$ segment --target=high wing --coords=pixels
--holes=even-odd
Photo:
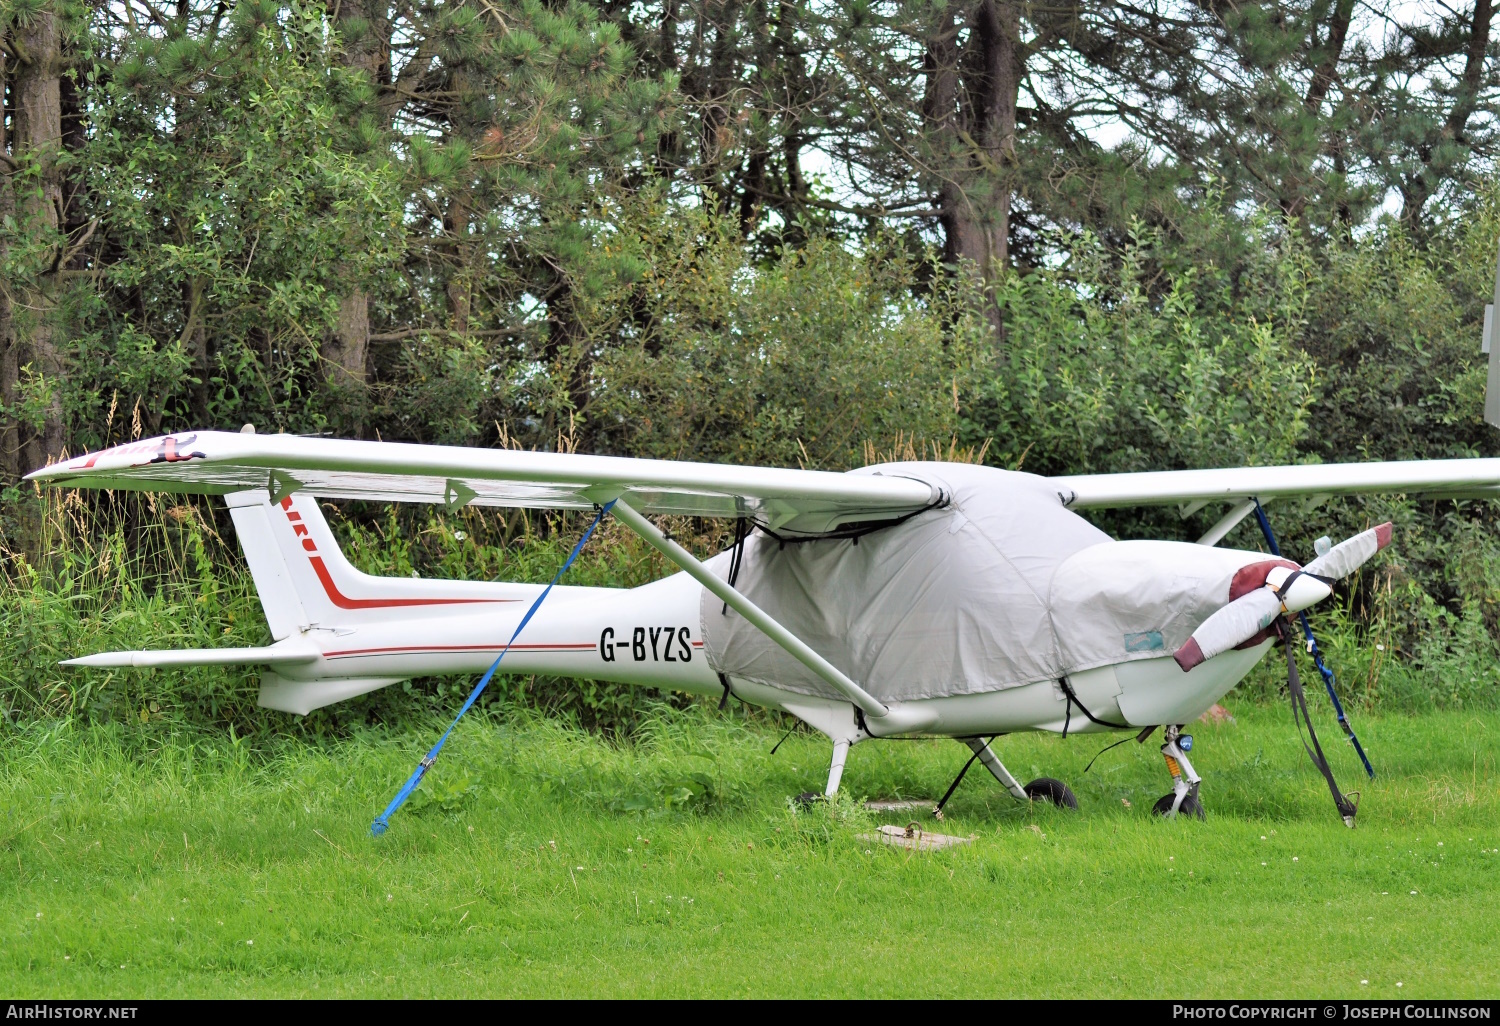
[[[1326,496],[1374,493],[1402,493],[1429,498],[1500,498],[1500,458],[1464,459],[1305,465],[1064,476],[1051,478],[1065,504],[1075,509],[1233,501],[1257,497],[1262,500],[1290,496]]]
[[[47,466],[26,479],[63,486],[215,494],[267,487],[275,500],[296,491],[331,498],[444,503],[451,508],[467,505],[586,509],[628,493],[631,506],[645,513],[722,517],[752,516],[772,529],[812,533],[828,531],[843,523],[898,518],[941,500],[930,485],[910,478],[570,454],[206,431],[171,435],[121,445]]]
[[[1337,495],[1386,493],[1426,498],[1500,498],[1500,458],[1463,459],[1255,467],[1050,477],[1063,503],[1074,510],[1176,504],[1184,517],[1213,502],[1226,501],[1236,505],[1199,541],[1214,545],[1254,509],[1254,503],[1297,496],[1314,502]]]
[[[141,440],[53,464],[28,475],[28,480],[74,487],[217,494],[267,487],[277,499],[296,490],[331,498],[444,503],[451,508],[467,505],[586,509],[625,493],[640,512],[719,517],[752,516],[772,529],[817,534],[847,523],[900,517],[942,500],[929,484],[903,477],[509,450],[206,431]],[[1454,459],[1058,476],[1049,479],[1065,505],[1076,510],[1176,503],[1185,515],[1218,500],[1237,504],[1221,524],[1224,533],[1247,512],[1252,500],[1371,493],[1401,493],[1430,498],[1500,498],[1500,459]]]

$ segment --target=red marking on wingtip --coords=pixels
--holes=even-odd
[[[1187,672],[1204,661],[1204,657],[1201,648],[1195,638],[1190,638],[1174,655],[1174,659],[1183,671]]]
[[[1375,527],[1377,546],[1377,551],[1383,549],[1389,545],[1392,539],[1393,531],[1393,522],[1387,522]]]

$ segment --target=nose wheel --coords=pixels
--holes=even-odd
[[[1194,817],[1199,820],[1205,820],[1205,813],[1203,807],[1196,794],[1191,792],[1183,798],[1181,802],[1174,811],[1174,803],[1178,802],[1175,792],[1163,796],[1153,805],[1153,813],[1168,819],[1175,815]]]
[[[1192,735],[1182,734],[1180,724],[1166,727],[1166,739],[1161,751],[1173,780],[1173,791],[1159,799],[1153,806],[1153,813],[1164,818],[1174,818],[1180,815],[1193,817],[1202,820],[1206,817],[1199,797],[1200,779],[1187,756],[1193,745]]]

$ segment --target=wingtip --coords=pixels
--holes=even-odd
[[[1175,652],[1173,658],[1184,672],[1189,671],[1204,661],[1204,655],[1196,638],[1191,638]]]
[[[1393,534],[1393,522],[1386,522],[1374,528],[1376,534],[1377,546],[1377,551],[1383,550],[1390,544]]]

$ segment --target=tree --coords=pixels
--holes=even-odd
[[[4,241],[6,302],[0,318],[6,329],[0,366],[0,394],[6,410],[5,445],[6,470],[9,475],[59,458],[66,442],[63,403],[64,369],[58,315],[63,285],[61,273],[71,257],[64,232],[64,165],[61,84],[64,73],[64,41],[70,27],[67,13],[51,0],[14,5],[7,12],[7,68],[13,104],[3,203],[12,216]]]
[[[398,179],[387,165],[353,156],[352,124],[368,88],[359,76],[340,66],[317,9],[294,12],[251,0],[233,8],[179,6],[170,18],[149,6],[114,19],[89,88],[91,131],[85,153],[89,203],[107,245],[93,271],[102,285],[74,344],[72,390],[118,397],[148,431],[207,426],[320,427],[331,415],[309,401],[320,390],[323,338],[333,333],[347,281],[368,281],[399,260],[403,209]],[[93,419],[74,428],[79,441],[93,446],[107,440],[111,425]]]
[[[1476,157],[1493,169],[1497,142],[1495,123],[1500,72],[1493,57],[1491,0],[1475,0],[1468,8],[1445,12],[1435,24],[1389,19],[1386,45],[1363,62],[1362,87],[1374,112],[1362,146],[1384,183],[1398,190],[1402,200],[1401,219],[1420,237],[1433,222],[1428,203],[1435,194],[1460,182]]]
[[[403,8],[392,21],[392,81],[378,93],[398,134],[394,147],[404,153],[410,199],[403,292],[390,298],[399,325],[372,338],[396,344],[377,350],[375,363],[392,428],[407,437],[469,438],[495,419],[515,419],[522,434],[550,442],[570,418],[586,417],[594,352],[580,337],[575,309],[582,296],[639,271],[608,242],[609,208],[628,178],[647,174],[645,159],[671,119],[675,80],[635,74],[635,56],[615,26],[580,4],[552,6],[526,0],[512,4],[441,4]],[[506,369],[540,364],[547,373],[506,381]],[[540,318],[520,312],[528,304],[539,304]]]
[[[339,0],[334,9],[334,22],[343,46],[343,67],[358,75],[368,91],[355,116],[360,120],[354,139],[355,146],[369,151],[377,159],[388,159],[389,103],[380,102],[378,89],[391,86],[390,17],[388,0]],[[323,352],[324,375],[337,387],[354,390],[356,404],[363,406],[362,392],[367,382],[370,338],[370,298],[363,281],[352,281],[340,299],[333,334]],[[356,417],[355,432],[363,426]]]

